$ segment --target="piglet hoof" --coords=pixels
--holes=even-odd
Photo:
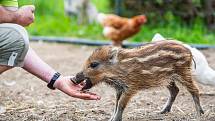
[[[107,120],[110,121],[122,121],[122,119],[109,119],[111,120]]]
[[[119,118],[115,117],[111,117],[108,121],[122,121],[122,118],[120,117],[121,118],[117,117]]]
[[[204,112],[203,110],[202,110],[200,110],[200,114],[202,114],[203,116]]]
[[[201,108],[199,111],[199,116],[201,116],[205,113],[204,112]]]
[[[163,110],[158,113],[160,114],[165,114],[170,112],[170,109],[163,109]]]

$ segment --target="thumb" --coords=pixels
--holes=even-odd
[[[33,14],[35,10],[35,6],[33,5],[28,5],[28,7],[32,12]]]

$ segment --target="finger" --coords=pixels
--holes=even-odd
[[[102,98],[100,96],[88,94],[89,93],[76,93],[72,96],[74,96],[81,99],[90,100],[99,100]]]
[[[79,91],[72,92],[74,91],[64,91],[65,93],[72,97],[86,100],[100,100],[100,97],[96,95],[92,95],[78,92]]]
[[[33,16],[33,23],[35,19],[34,13]]]
[[[29,25],[34,22],[34,18],[32,17],[28,17],[28,23]]]
[[[84,86],[79,84],[78,85],[74,85],[78,88],[80,89],[77,91],[81,91]]]
[[[29,5],[30,10],[31,8],[31,10],[33,14],[35,10],[35,6],[33,5]]]
[[[81,92],[83,93],[93,95],[97,95],[97,94],[90,92],[86,91],[88,92],[84,91],[86,92]]]
[[[81,87],[81,91],[84,87],[84,85],[79,84],[80,85],[78,85],[80,89]]]

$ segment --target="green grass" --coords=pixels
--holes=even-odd
[[[45,0],[20,0],[20,5],[29,4],[34,4],[36,7],[36,11],[35,15],[36,17],[35,21],[31,26],[27,27],[27,29],[31,35],[55,36],[75,37],[82,38],[86,38],[94,40],[102,40],[106,39],[102,35],[102,27],[95,23],[91,25],[77,25],[76,18],[71,19],[64,14],[63,0],[49,0],[51,1]],[[143,26],[140,33],[129,39],[129,41],[141,42],[146,41],[150,41],[155,33],[161,33],[165,37],[170,38],[174,38],[185,42],[194,43],[215,44],[215,36],[214,32],[209,32],[203,24],[203,23],[200,19],[195,21],[192,26],[187,26],[182,23],[172,15],[167,15],[168,21],[166,22],[161,22],[157,24],[147,24]],[[111,11],[108,6],[109,5],[108,0],[92,0],[97,7],[99,11],[107,13]]]
[[[62,36],[77,37],[95,39],[101,39],[102,37],[102,33],[101,35],[102,28],[101,26],[97,24],[87,25],[77,25],[77,23],[76,18],[71,19],[67,16],[65,15],[63,5],[63,0],[50,0],[52,1],[37,0],[34,2],[29,2],[29,0],[20,0],[20,5],[29,4],[34,4],[36,7],[35,18],[36,18],[34,23],[28,27],[27,28],[27,29],[31,35],[37,35],[56,36]],[[107,11],[107,7],[102,7],[101,6],[100,11]],[[102,4],[97,0],[93,0],[98,5]]]
[[[154,34],[159,33],[165,37],[168,38],[172,38],[189,43],[210,44],[215,44],[215,37],[214,32],[209,32],[205,26],[200,21],[196,21],[193,25],[189,27],[186,25],[184,25],[179,22],[174,22],[162,25],[163,24],[153,25],[147,25],[143,26],[141,32],[136,35],[132,38],[132,41],[139,41],[137,42],[145,41],[149,40],[150,41]]]

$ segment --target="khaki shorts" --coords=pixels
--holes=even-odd
[[[0,24],[0,65],[4,65],[14,67],[22,67],[24,62],[24,59],[28,50],[29,46],[29,41],[28,34],[24,27],[20,26],[20,25],[8,23],[3,23],[5,24]]]

